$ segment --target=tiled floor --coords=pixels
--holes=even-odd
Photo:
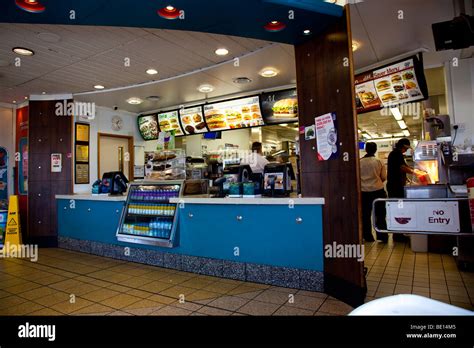
[[[122,261],[60,249],[40,249],[38,262],[18,259],[5,259],[0,261],[0,315],[204,315],[344,315],[351,311],[351,307],[325,294],[205,276]]]
[[[373,242],[365,244],[365,265],[368,269],[367,282],[368,289],[366,301],[395,294],[417,294],[468,309],[474,310],[474,272],[463,272],[458,270],[454,257],[446,254],[420,253],[413,253],[408,244],[390,242],[386,244]]]
[[[5,259],[0,262],[0,315],[310,315],[344,315],[352,311],[351,307],[325,294],[205,276],[105,258],[61,249],[40,249],[38,262],[18,259]],[[368,288],[367,301],[399,293],[414,293],[473,310],[474,294],[474,273],[458,272],[453,258],[446,255],[415,253],[405,244],[384,244],[375,242],[366,244],[366,266],[368,270]]]

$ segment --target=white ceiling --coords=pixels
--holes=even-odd
[[[258,40],[203,33],[154,29],[17,24],[0,24],[0,102],[10,103],[14,100],[20,101],[30,94],[51,93],[74,93],[77,100],[96,102],[100,106],[114,107],[136,113],[159,109],[186,103],[199,102],[205,99],[237,93],[294,84],[296,79],[293,47]],[[424,54],[426,67],[440,66],[454,56],[472,55],[472,50],[436,52],[430,24],[451,19],[455,16],[453,2],[449,0],[367,0],[351,5],[352,37],[362,45],[354,54],[355,70],[423,47],[429,51]],[[398,125],[393,119],[377,120],[377,115],[371,113],[359,118],[361,127],[380,127],[395,131],[399,129]],[[14,55],[11,50],[15,46],[27,46],[37,53],[32,57],[23,57],[21,67],[14,67]],[[144,98],[155,94],[162,98],[159,102],[145,102],[138,106],[129,105],[124,101],[132,96]],[[258,75],[258,71],[265,66],[273,66],[281,71],[276,78],[264,78]],[[216,87],[215,91],[206,96],[195,89],[202,83],[210,83]],[[59,42],[46,42],[41,39],[41,33],[51,33],[60,36]],[[231,80],[241,76],[249,77],[254,81],[247,85],[236,85]],[[213,54],[217,47],[226,47],[231,53],[225,58]],[[96,84],[103,84],[109,90],[88,94]],[[146,74],[145,70],[151,67],[156,68],[160,74],[152,76]],[[233,57],[241,57],[239,67],[235,67],[232,61]],[[130,58],[130,67],[123,66],[126,57]],[[398,19],[399,11],[403,11],[403,19]],[[363,121],[374,116],[372,123]],[[142,84],[131,88],[121,87]],[[151,80],[160,80],[150,84]]]

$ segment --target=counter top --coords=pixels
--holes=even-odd
[[[324,205],[325,203],[324,198],[315,197],[301,198],[272,198],[268,197],[254,198],[202,198],[184,197],[179,198],[174,198],[170,199],[170,203],[177,203],[200,204],[224,204],[247,205],[287,205],[291,204],[298,205]]]
[[[110,196],[107,194],[96,195],[88,194],[74,194],[70,195],[56,195],[56,199],[78,200],[82,200],[101,201],[126,201],[127,196],[126,195],[120,196]]]

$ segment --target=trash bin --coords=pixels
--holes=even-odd
[[[410,242],[411,248],[413,252],[428,252],[428,235],[415,234],[411,234],[409,235],[410,239]]]

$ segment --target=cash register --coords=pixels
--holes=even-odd
[[[295,176],[292,165],[288,162],[289,163],[270,163],[265,166],[264,171],[263,193],[265,196],[278,197],[288,197],[292,191],[291,180],[295,180]]]

